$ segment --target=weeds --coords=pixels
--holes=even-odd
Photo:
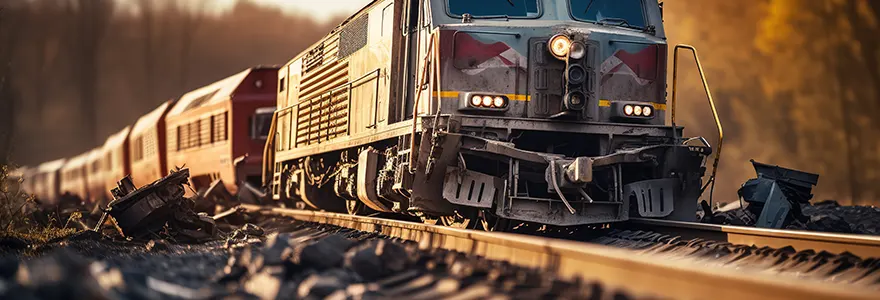
[[[0,227],[0,238],[9,237],[16,238],[31,242],[42,242],[70,235],[78,231],[74,228],[68,228],[68,224],[79,221],[82,215],[76,214],[67,219],[63,228],[56,227],[57,219],[54,214],[48,216],[49,221],[42,225],[32,218],[34,212],[39,213],[33,197],[23,190],[23,179],[12,176],[13,165],[0,165]]]

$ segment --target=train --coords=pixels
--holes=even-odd
[[[102,171],[76,173],[106,177],[94,182],[106,191],[109,182],[130,173],[141,184],[158,178],[173,166],[187,165],[193,174],[192,184],[199,191],[220,179],[232,192],[243,184],[262,187],[268,201],[284,206],[362,215],[406,216],[449,226],[503,230],[514,221],[564,227],[622,222],[634,217],[695,221],[698,200],[713,190],[722,137],[721,124],[694,47],[683,45],[674,46],[672,96],[667,95],[669,47],[663,25],[662,3],[640,0],[492,0],[373,0],[328,34],[280,67],[250,69],[164,104],[87,155],[42,165],[21,174],[34,174],[36,184],[44,173],[48,182],[61,169],[77,170],[94,162]],[[687,137],[674,120],[679,51],[692,51],[719,131],[717,150],[701,137]],[[94,190],[73,185],[93,183],[87,178],[56,192],[61,194]],[[707,177],[707,162],[715,151],[713,172]]]
[[[254,67],[169,100],[108,137],[104,144],[73,157],[46,162],[33,167],[20,167],[15,176],[21,178],[23,187],[44,207],[51,207],[63,203],[97,205],[107,204],[113,198],[110,191],[122,177],[130,176],[137,186],[146,185],[167,175],[172,168],[187,167],[190,171],[193,190],[188,192],[189,196],[205,191],[213,184],[222,184],[230,193],[236,193],[240,186],[248,184],[259,186],[261,179],[261,158],[270,119],[274,111],[277,67],[273,66]]]

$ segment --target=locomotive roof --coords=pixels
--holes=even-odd
[[[103,148],[106,149],[109,147],[116,147],[124,143],[130,131],[131,126],[126,126],[125,128],[107,138]]]
[[[179,115],[189,110],[203,106],[221,102],[230,97],[243,80],[255,69],[250,68],[241,72],[213,83],[190,92],[183,95],[177,103],[169,112],[167,116],[170,117]]]
[[[37,168],[37,172],[40,173],[46,173],[53,172],[58,170],[63,166],[66,161],[66,159],[57,159],[59,160],[55,160],[47,162],[41,163]]]
[[[147,114],[140,117],[132,127],[130,135],[133,136],[139,135],[156,124],[174,100],[170,100],[165,102],[155,109]]]
[[[68,159],[65,163],[60,169],[67,170],[72,168],[76,168],[81,167],[87,163],[91,151],[77,155],[72,158]]]

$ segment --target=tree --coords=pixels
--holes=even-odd
[[[91,145],[97,145],[101,137],[98,136],[98,125],[97,106],[99,94],[100,63],[101,45],[113,12],[114,2],[110,0],[73,0],[68,7],[69,11],[75,22],[74,27],[76,31],[73,35],[75,38],[69,41],[70,47],[74,53],[73,70],[72,78],[76,81],[78,94],[81,105],[81,111],[83,118],[83,129],[86,142]]]

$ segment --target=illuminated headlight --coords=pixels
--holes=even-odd
[[[572,47],[570,46],[572,45],[571,41],[567,36],[559,34],[554,36],[550,39],[548,44],[549,50],[556,58],[560,59],[564,59],[568,54]]]
[[[493,102],[493,98],[490,96],[483,96],[481,105],[484,107],[491,107],[491,106]]]
[[[475,109],[484,110],[506,110],[509,105],[509,101],[507,97],[502,95],[491,95],[472,93],[464,93],[461,99],[461,104],[460,109],[467,109],[471,110]]]
[[[584,44],[579,42],[573,42],[571,46],[570,54],[570,58],[575,59],[580,59],[584,57],[586,53],[586,48]]]
[[[616,109],[620,109],[621,105],[623,110],[618,110],[618,113],[622,111],[622,115],[617,115],[620,117],[625,117],[648,118],[652,118],[654,114],[653,105],[649,104],[617,103]]]
[[[479,107],[482,102],[482,97],[478,95],[473,95],[475,96],[472,96],[470,104],[475,107]]]
[[[505,107],[506,106],[506,102],[504,98],[499,96],[495,96],[493,100],[493,106],[497,108]]]

